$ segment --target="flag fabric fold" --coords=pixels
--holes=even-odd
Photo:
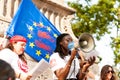
[[[19,7],[17,12],[13,18],[12,22],[10,24],[6,33],[7,33],[7,35],[11,37],[15,35],[20,35],[24,36],[27,40],[27,44],[26,47],[25,52],[34,59],[34,60],[39,61],[42,59],[46,60],[48,63],[51,54],[52,54],[56,46],[56,39],[57,37],[60,33],[52,23],[45,17],[35,5],[32,1],[33,0],[22,0]]]

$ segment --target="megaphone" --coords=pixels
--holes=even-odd
[[[95,42],[91,34],[87,33],[82,33],[79,38],[78,40],[78,44],[80,48],[80,50],[81,50],[86,53],[88,53],[94,49],[95,47]]]

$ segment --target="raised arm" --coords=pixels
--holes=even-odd
[[[61,68],[55,71],[55,73],[58,78],[58,80],[65,80],[67,77],[70,70],[71,65],[74,58],[77,52],[76,50],[72,50],[70,58],[64,68]]]
[[[81,52],[79,53],[81,58],[80,59],[80,70],[77,76],[78,79],[81,80],[85,79],[86,73],[88,72],[88,68],[95,62],[95,57],[90,57],[86,62],[82,54],[82,52]]]

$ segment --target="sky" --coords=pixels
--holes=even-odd
[[[106,64],[108,64],[113,65],[113,61],[114,55],[112,50],[110,46],[110,42],[111,42],[110,36],[117,36],[115,35],[116,33],[116,29],[113,29],[112,33],[109,35],[107,34],[103,37],[102,37],[100,41],[95,40],[96,47],[95,50],[98,51],[100,57],[102,57],[102,60],[99,64],[99,66],[100,68]],[[90,3],[93,4],[97,2],[97,0],[94,0]],[[80,3],[81,1],[84,5],[85,4],[85,0],[80,0]],[[67,1],[77,1],[75,0],[65,0],[65,4]],[[67,5],[67,4],[66,3],[66,5]]]

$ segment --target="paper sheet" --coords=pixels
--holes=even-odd
[[[35,80],[36,76],[37,77],[42,73],[49,68],[50,68],[50,66],[48,62],[43,59],[41,60],[40,61],[32,70],[29,70],[31,71],[27,73],[32,74],[32,76],[31,80]]]

